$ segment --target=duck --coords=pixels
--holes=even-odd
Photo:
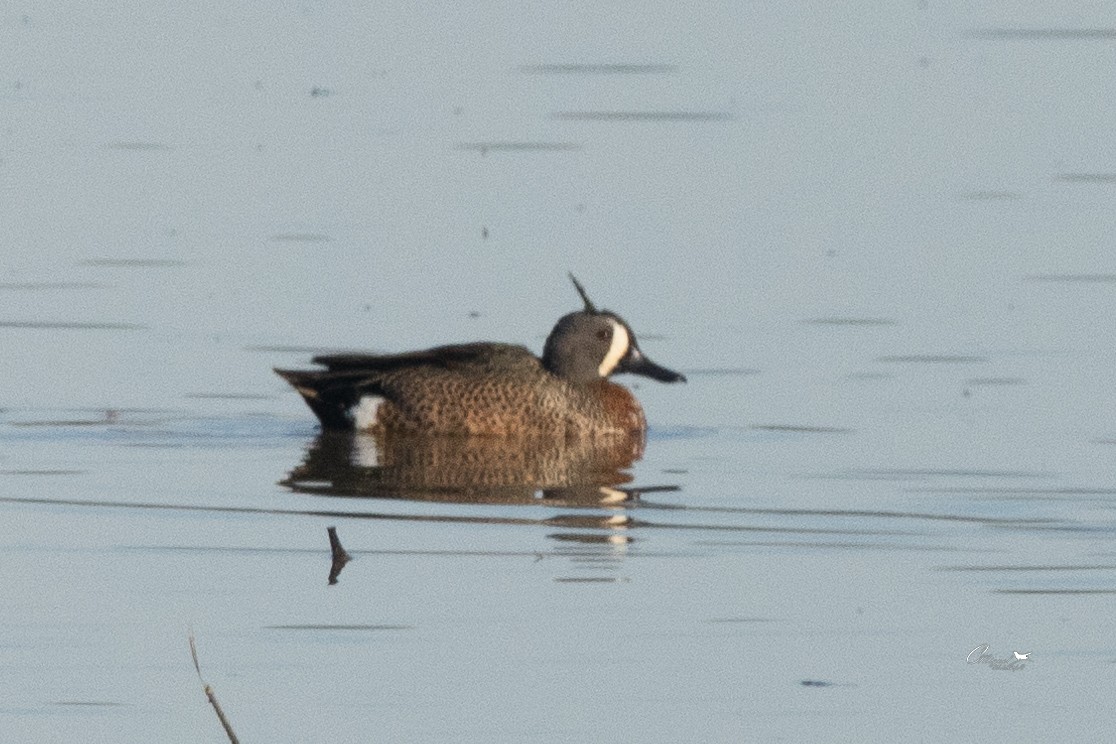
[[[575,438],[645,433],[648,424],[640,403],[629,389],[610,380],[615,375],[625,373],[643,376],[664,383],[686,382],[684,375],[655,363],[643,353],[629,324],[615,312],[597,308],[573,274],[568,275],[583,302],[583,309],[561,316],[546,339],[541,358],[522,345],[494,342],[478,342],[439,346],[423,350],[392,354],[343,353],[314,356],[312,362],[325,369],[305,370],[275,369],[301,396],[325,429],[367,432],[380,435],[413,434],[476,436],[537,436]]]

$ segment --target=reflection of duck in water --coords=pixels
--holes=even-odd
[[[377,432],[500,436],[558,435],[569,439],[587,436],[642,433],[647,427],[641,405],[627,389],[608,380],[612,374],[624,372],[643,375],[664,382],[686,381],[684,376],[651,362],[640,350],[629,325],[615,313],[596,309],[578,282],[571,276],[584,302],[584,309],[562,317],[548,336],[541,360],[523,346],[497,343],[471,343],[393,355],[340,354],[314,357],[326,370],[301,371],[275,370],[302,395],[325,428]]]
[[[603,438],[475,437],[396,435],[325,431],[310,445],[303,462],[281,483],[295,491],[315,495],[385,498],[464,503],[579,505],[584,506],[621,505],[643,489],[623,488],[632,478],[627,469],[641,456],[644,440],[642,431]]]

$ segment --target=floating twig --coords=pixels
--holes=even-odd
[[[202,679],[196,645],[195,636],[191,630],[189,637],[189,644],[194,665],[206,696],[208,700],[215,712],[228,737],[231,744],[239,744],[239,741],[219,703],[211,686]]]
[[[344,567],[352,558],[345,550],[341,544],[337,535],[336,527],[327,527],[327,532],[331,550],[332,562],[328,580],[329,585],[335,585],[338,581],[339,575]]]

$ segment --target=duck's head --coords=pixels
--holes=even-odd
[[[545,342],[542,362],[545,368],[554,374],[574,382],[589,382],[606,378],[615,373],[629,373],[643,375],[662,382],[686,382],[685,376],[653,362],[643,354],[630,327],[621,317],[607,310],[598,310],[589,299],[584,289],[571,273],[570,277],[584,302],[585,309],[565,315],[559,320]]]

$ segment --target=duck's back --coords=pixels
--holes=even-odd
[[[603,380],[587,385],[574,385],[546,370],[538,358],[521,345],[478,343],[433,348],[425,351],[383,356],[348,354],[316,357],[314,361],[327,367],[325,371],[303,372],[278,371],[300,391],[327,428],[351,428],[375,431],[475,435],[552,435],[573,436],[636,431],[644,427],[642,409],[626,389]]]

